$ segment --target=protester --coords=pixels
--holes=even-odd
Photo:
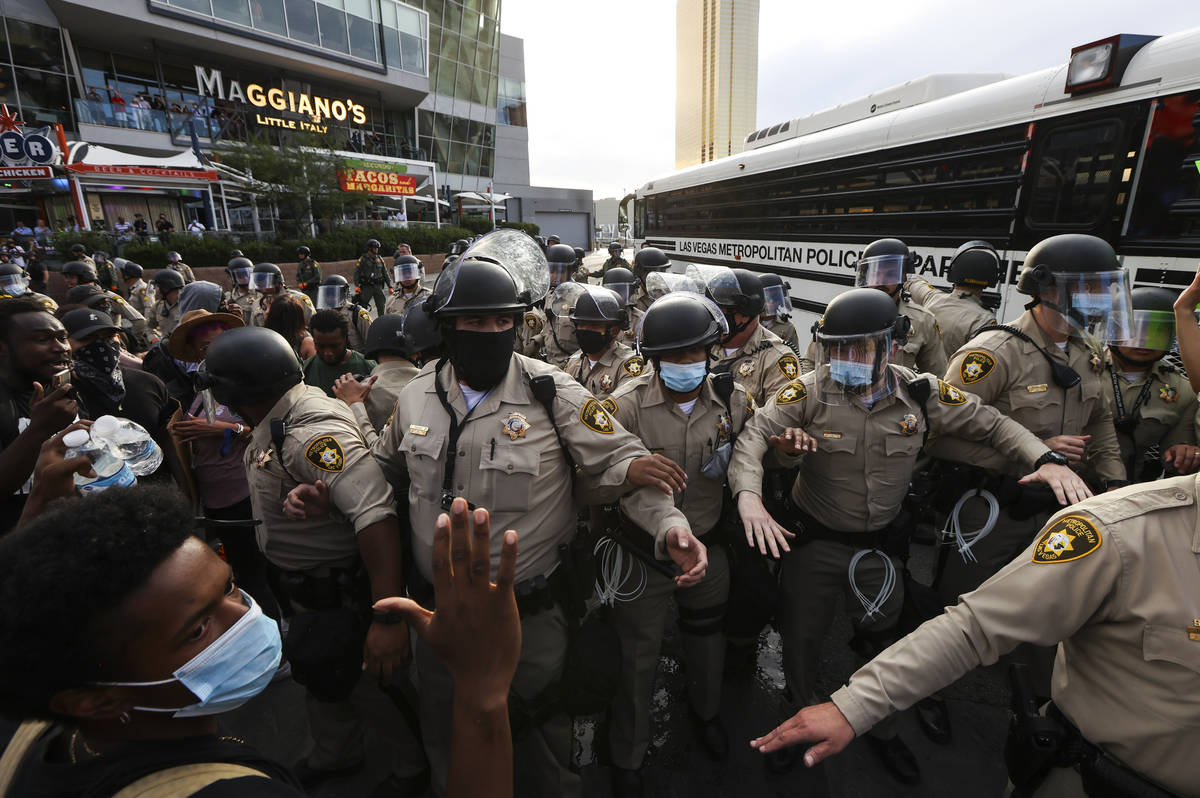
[[[344,374],[351,374],[364,379],[369,376],[377,364],[360,353],[348,348],[348,321],[339,310],[319,310],[313,317],[311,322],[316,355],[303,363],[304,380],[306,384],[320,388],[330,396],[334,396],[333,387],[338,377]]]
[[[285,338],[302,361],[315,356],[316,350],[312,336],[308,333],[305,309],[300,303],[289,295],[286,294],[277,298],[271,303],[266,316],[265,327],[273,330]]]

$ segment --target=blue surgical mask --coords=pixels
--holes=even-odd
[[[1088,317],[1098,317],[1106,315],[1112,311],[1112,300],[1105,294],[1082,292],[1084,293],[1072,293],[1071,298],[1072,309],[1076,310]]]
[[[707,373],[707,361],[683,364],[672,363],[661,361],[658,367],[660,375],[665,385],[671,390],[678,393],[688,393],[696,389],[704,379]]]
[[[132,707],[139,712],[172,713],[174,717],[191,717],[218,714],[235,709],[265,690],[274,676],[282,657],[282,643],[276,622],[263,614],[260,606],[243,590],[242,596],[249,609],[237,622],[211,644],[174,672],[173,678],[146,682],[96,682],[102,686],[147,687],[179,681],[200,699],[197,703],[180,708]]]
[[[849,387],[860,387],[868,385],[873,381],[874,366],[870,363],[865,363],[853,360],[831,359],[830,364],[830,376],[838,384]]]

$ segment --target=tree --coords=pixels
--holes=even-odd
[[[246,188],[256,194],[258,202],[271,204],[277,211],[279,232],[289,233],[299,238],[312,236],[314,222],[320,218],[335,218],[365,210],[372,201],[371,195],[341,191],[337,172],[344,167],[344,159],[334,151],[327,136],[315,133],[294,133],[265,134],[231,149],[220,151],[220,161],[245,175]]]

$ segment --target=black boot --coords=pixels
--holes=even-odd
[[[929,739],[938,744],[947,744],[951,738],[951,727],[947,704],[943,699],[934,696],[919,701],[916,705],[916,712],[920,727]]]
[[[891,775],[900,782],[909,785],[919,784],[921,780],[919,767],[915,756],[906,744],[898,736],[885,740],[868,735],[867,739]]]
[[[690,713],[695,732],[702,746],[710,758],[717,761],[725,761],[729,754],[729,745],[728,736],[719,714],[708,720],[701,719],[693,709]]]
[[[643,783],[640,769],[634,770],[626,769],[613,766],[611,770],[611,787],[613,798],[643,798]]]

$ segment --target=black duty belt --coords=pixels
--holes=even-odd
[[[540,574],[532,578],[518,582],[513,587],[520,618],[532,617],[559,604],[565,588],[562,581],[566,578],[560,567],[547,574]],[[427,609],[436,609],[435,592],[433,585],[426,580],[422,574],[414,571],[408,578],[408,593],[419,604]]]
[[[834,530],[821,523],[799,507],[789,496],[785,501],[785,511],[781,520],[790,530],[796,534],[795,545],[803,545],[814,540],[820,540],[834,542],[859,549],[866,548],[878,548],[891,525],[886,526],[878,530],[867,532]]]
[[[1046,715],[1061,724],[1066,733],[1056,764],[1061,767],[1078,767],[1086,794],[1092,798],[1180,798],[1177,794],[1156,785],[1141,774],[1125,765],[1085,738],[1077,727],[1051,701],[1046,710]]]

